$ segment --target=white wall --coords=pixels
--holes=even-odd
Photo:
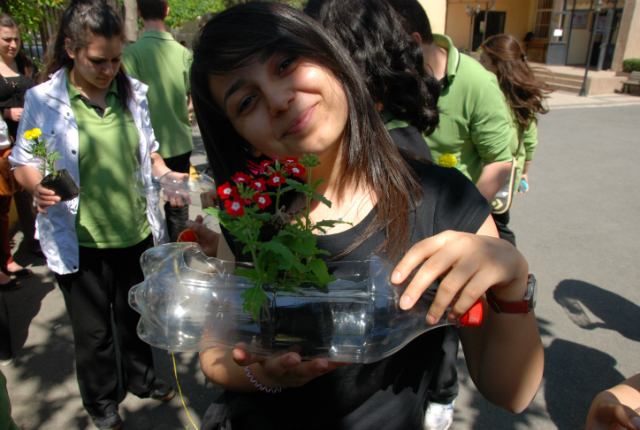
[[[568,50],[567,59],[567,65],[584,65],[586,62],[591,33],[588,29],[572,29]]]

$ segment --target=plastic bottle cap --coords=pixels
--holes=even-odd
[[[480,325],[482,321],[483,315],[483,307],[481,302],[478,301],[461,317],[460,322],[461,326],[470,327],[475,327]]]
[[[198,238],[195,232],[191,231],[190,229],[186,229],[180,233],[177,239],[177,242],[197,242]]]

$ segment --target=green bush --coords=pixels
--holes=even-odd
[[[625,59],[623,62],[623,71],[629,73],[635,71],[640,71],[640,58],[634,58],[630,59]]]

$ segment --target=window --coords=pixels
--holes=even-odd
[[[551,19],[552,14],[554,5],[554,0],[538,0],[537,3],[536,22],[534,30],[534,36],[542,38],[548,38],[550,29]]]

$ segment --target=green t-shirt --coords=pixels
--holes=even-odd
[[[95,248],[123,248],[133,246],[149,236],[151,232],[146,215],[146,200],[135,192],[132,185],[132,176],[139,166],[139,134],[132,116],[121,104],[117,97],[117,88],[114,80],[106,99],[108,106],[102,117],[96,111],[92,102],[85,98],[69,80],[67,71],[67,88],[72,109],[77,122],[79,139],[78,156],[81,191],[76,219],[76,232],[80,246]]]
[[[191,55],[188,50],[174,40],[169,32],[145,31],[139,41],[125,48],[122,58],[122,62],[128,74],[149,86],[147,96],[149,104],[150,116],[156,139],[160,144],[158,152],[164,159],[184,154],[193,150],[192,134],[188,110],[187,95],[190,91],[189,70],[191,59]]]
[[[441,112],[439,125],[435,132],[426,138],[431,151],[434,163],[438,163],[440,156],[447,153],[455,156],[458,161],[456,168],[476,183],[480,177],[484,163],[511,161],[510,143],[517,137],[511,131],[511,126],[505,98],[500,89],[495,75],[485,70],[483,66],[469,56],[460,54],[447,36],[434,34],[435,43],[448,51],[447,82],[437,104]]]

